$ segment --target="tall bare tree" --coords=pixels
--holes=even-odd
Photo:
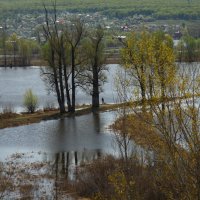
[[[85,68],[84,69],[81,74],[80,72],[79,79],[82,84],[82,88],[89,93],[92,97],[92,107],[94,108],[98,108],[99,106],[99,95],[102,90],[102,87],[106,80],[106,77],[104,71],[107,70],[105,63],[104,48],[104,31],[102,27],[98,26],[96,30],[92,32],[85,42],[83,46],[84,50],[84,54],[83,55],[87,60],[84,66],[81,66]]]
[[[57,96],[57,98],[60,110],[60,114],[65,112],[65,96],[64,91],[63,70],[63,66],[62,59],[63,61],[63,56],[62,49],[63,51],[62,40],[62,34],[60,34],[57,23],[57,16],[56,3],[54,3],[53,8],[53,17],[49,18],[49,14],[44,4],[45,16],[45,20],[46,24],[43,27],[44,34],[49,47],[48,50],[49,52],[46,54],[48,55],[47,60],[50,66],[51,72],[53,73],[42,73],[44,74],[48,74],[50,78],[52,84],[55,88]]]
[[[73,19],[69,25],[65,28],[65,32],[64,35],[66,40],[70,47],[70,56],[71,74],[71,78],[72,96],[72,102],[71,111],[73,112],[75,111],[76,95],[76,67],[80,65],[79,61],[78,60],[79,47],[80,47],[82,39],[83,39],[85,30],[84,23],[81,19],[77,18],[75,19]]]

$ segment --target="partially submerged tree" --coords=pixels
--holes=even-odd
[[[6,43],[8,35],[7,35],[6,31],[7,27],[5,23],[4,26],[2,28],[2,44],[4,59],[4,65],[6,68],[7,64],[7,47]]]
[[[78,54],[80,53],[79,49],[81,44],[81,42],[84,36],[85,31],[84,22],[78,18],[75,19],[73,19],[69,25],[67,25],[66,29],[65,27],[64,38],[67,42],[67,45],[69,45],[70,53],[69,51],[70,56],[71,74],[71,78],[72,96],[72,102],[71,111],[73,112],[75,111],[76,93],[76,80],[77,72],[76,74],[77,69],[82,63],[82,59]]]
[[[16,55],[18,50],[19,40],[17,34],[13,33],[10,37],[9,36],[7,41],[8,47],[8,49],[11,53],[13,56],[13,61],[11,62],[15,67],[16,65]],[[27,49],[26,50],[27,52]]]
[[[62,51],[63,49],[63,38],[62,33],[59,32],[57,21],[57,16],[56,5],[55,3],[53,7],[54,9],[54,16],[50,19],[48,11],[44,5],[45,13],[45,18],[46,24],[43,28],[45,37],[47,42],[46,51],[45,50],[47,60],[49,65],[49,70],[48,70],[42,74],[46,75],[45,79],[49,81],[51,86],[53,86],[56,92],[56,94],[59,106],[60,112],[61,114],[65,112],[65,104],[64,85],[64,81],[63,72],[64,74],[63,65],[63,56],[64,56]],[[71,104],[67,106],[70,108]],[[69,82],[65,82],[66,85]]]
[[[176,48],[178,59],[179,62],[186,62],[190,63],[199,61],[200,57],[199,55],[200,51],[200,40],[198,39],[196,39],[189,35],[185,35],[187,36],[182,37],[178,43],[177,47]]]
[[[63,25],[57,23],[57,17],[56,4],[54,4],[53,17],[50,17],[48,11],[44,5],[46,16],[46,23],[44,27],[43,27],[46,40],[46,44],[44,46],[44,55],[47,61],[48,61],[49,67],[44,69],[42,73],[45,81],[50,88],[56,91],[56,93],[60,110],[60,114],[65,112],[65,102],[67,102],[69,112],[75,112],[76,96],[76,88],[79,87],[86,89],[92,96],[92,107],[94,108],[99,107],[99,94],[102,88],[101,87],[106,80],[105,75],[103,72],[106,68],[104,64],[105,59],[103,54],[104,46],[103,38],[104,34],[103,29],[100,27],[96,30],[90,34],[91,33],[86,32],[84,23],[81,19],[77,18],[73,19],[68,23],[62,24]]]
[[[4,64],[5,66],[9,64],[11,66],[30,66],[31,62],[31,58],[35,56],[33,55],[36,54],[38,55],[40,52],[40,47],[36,41],[35,40],[22,38],[16,34],[14,33],[9,36],[5,36],[4,34],[6,33],[3,33],[3,37],[1,38],[0,45],[4,54]]]
[[[199,162],[199,147],[200,143],[199,122],[199,104],[197,104],[199,92],[199,78],[200,76],[199,69],[192,68],[189,70],[185,70],[178,75],[179,79],[174,85],[174,89],[167,93],[171,100],[165,103],[165,112],[162,111],[159,103],[155,104],[153,102],[149,104],[154,116],[151,120],[147,120],[145,121],[153,126],[159,137],[161,135],[163,142],[163,150],[155,149],[156,165],[159,165],[163,167],[164,173],[168,173],[168,177],[173,178],[175,187],[174,191],[169,182],[165,182],[157,175],[157,180],[160,185],[162,190],[168,190],[169,192],[164,195],[172,195],[173,198],[184,199],[200,199],[200,182],[199,171],[200,167]],[[181,195],[181,193],[184,187],[184,191]],[[161,173],[157,170],[156,173]]]
[[[82,71],[79,76],[79,81],[81,82],[82,86],[83,89],[92,96],[92,107],[94,108],[98,108],[99,106],[99,95],[102,90],[102,87],[106,80],[106,77],[104,71],[107,70],[105,63],[104,48],[104,32],[103,28],[99,26],[96,30],[94,30],[86,40],[83,46],[83,55],[86,59],[86,63],[82,66]]]
[[[135,140],[146,149],[150,149],[153,153],[151,170],[154,175],[155,186],[162,195],[162,199],[200,199],[200,178],[199,174],[200,166],[199,160],[200,132],[200,123],[199,125],[200,109],[199,104],[200,72],[198,66],[192,65],[184,66],[176,70],[172,61],[174,60],[171,50],[170,43],[166,45],[167,40],[161,40],[156,36],[155,48],[152,53],[155,61],[149,63],[154,63],[153,84],[152,91],[153,97],[147,104],[149,109],[142,113],[139,109],[134,109],[135,115],[131,120],[131,116],[127,119],[130,121],[126,125],[127,134],[131,134],[133,139],[140,137],[140,140]],[[136,136],[134,135],[137,130],[133,125],[136,117],[141,125],[141,129]],[[148,57],[147,50],[145,55],[143,52],[143,60],[139,58],[140,64],[144,66]],[[152,134],[144,130],[145,124],[152,133]],[[151,97],[149,90],[146,90],[146,97]],[[125,54],[127,57],[128,65],[129,63],[130,54]],[[144,78],[148,79],[148,72]],[[120,131],[123,133],[123,126]],[[134,81],[134,76],[131,77]],[[137,71],[135,71],[136,75],[137,77]]]
[[[140,96],[142,103],[144,109],[145,103],[147,99],[158,98],[162,97],[163,102],[166,96],[166,87],[174,81],[176,69],[175,66],[175,59],[172,42],[171,38],[163,33],[158,32],[158,33],[151,34],[146,32],[142,32],[141,34],[131,33],[130,37],[126,40],[125,45],[121,52],[122,57],[123,65],[127,70],[128,72],[134,79],[133,81],[139,83],[134,86],[139,86]],[[163,108],[164,110],[164,103]]]
[[[196,49],[196,42],[195,38],[192,37],[188,35],[183,38],[185,54],[185,58],[187,62],[194,62],[196,59],[197,54]]]

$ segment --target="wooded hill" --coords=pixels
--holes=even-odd
[[[131,16],[137,14],[141,14],[145,16],[149,16],[155,19],[178,19],[191,20],[200,19],[200,5],[199,0],[148,0],[97,0],[57,0],[57,8],[61,10],[65,10],[73,12],[95,12],[99,11],[111,17],[115,17],[122,18],[127,16]],[[42,7],[43,2],[48,6],[52,7],[52,1],[47,0],[41,1],[43,0],[0,0],[0,11],[12,11],[16,12],[21,11],[19,12],[26,11],[38,11],[43,10],[43,5]]]

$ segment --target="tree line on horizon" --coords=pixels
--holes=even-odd
[[[150,0],[152,1],[147,0],[135,1],[137,0],[131,1],[127,0],[123,1],[123,6],[121,1],[117,0],[113,0],[103,1],[105,0],[97,1],[89,0],[85,1],[77,0],[72,2],[68,0],[57,0],[57,10],[66,10],[70,12],[101,12],[109,17],[113,17],[122,18],[135,15],[139,15],[150,16],[154,19],[159,19],[161,20],[172,19],[193,20],[200,19],[199,9],[200,9],[198,0],[194,0],[190,1],[186,0],[171,0],[167,1],[159,0]],[[43,8],[40,0],[29,1],[21,0],[16,1],[0,1],[0,8],[5,11],[0,15],[4,15],[6,10],[8,12],[14,13],[21,12],[19,13],[25,12],[23,13],[30,12],[39,11],[43,12]],[[44,2],[49,10],[53,11],[52,7],[52,3],[48,2],[49,1],[44,1]]]

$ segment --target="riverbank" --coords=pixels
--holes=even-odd
[[[11,57],[10,61],[8,58],[7,62],[7,66],[5,66],[4,61],[3,59],[2,61],[0,57],[0,67],[3,68],[8,67],[13,68],[18,67],[22,67],[39,66],[47,66],[49,65],[47,61],[39,57],[32,57],[29,64],[23,65],[22,63],[18,62],[15,64],[13,64],[13,57]],[[107,56],[107,57],[104,64],[119,64],[123,63],[121,61],[120,54],[118,54],[114,56]]]
[[[99,108],[95,109],[97,110],[92,109],[91,105],[87,105],[77,106],[76,109],[75,113],[70,113],[66,112],[66,113],[61,115],[58,109],[44,110],[39,110],[32,114],[30,113],[24,113],[24,112],[19,114],[17,113],[6,113],[0,114],[0,129],[19,126],[26,125],[34,123],[38,123],[42,121],[47,120],[61,119],[67,117],[84,115],[89,113],[94,112],[114,110],[123,106],[130,107],[134,107],[141,106],[143,102],[139,101],[129,102],[124,103],[106,104],[101,104]],[[155,98],[151,100],[147,100],[145,105],[152,104],[160,104],[161,102],[165,102],[174,101],[178,99],[192,98],[191,97],[190,95],[184,97],[168,98],[163,99]],[[196,96],[200,96],[198,93]]]
[[[23,67],[40,66],[47,66],[49,65],[47,61],[39,57],[32,57],[29,64],[25,65],[23,65],[19,63],[17,63],[14,65],[12,60],[13,58],[11,57],[12,59],[7,61],[7,66],[5,66],[4,61],[0,59],[0,67],[3,68],[8,67],[12,68],[19,67]],[[121,56],[118,52],[117,54],[111,55],[106,55],[106,59],[104,64],[116,64],[121,65],[122,63]],[[189,61],[188,60],[188,59],[184,57],[176,57],[176,62],[181,63],[193,63]],[[200,58],[196,58],[196,60],[192,62],[200,62]]]
[[[57,119],[74,116],[78,116],[94,112],[94,110],[89,106],[83,105],[85,106],[80,106],[76,108],[76,112],[72,114],[73,113],[66,113],[61,115],[58,109],[46,110],[47,111],[39,110],[33,114],[29,113],[19,113],[21,114],[15,113],[8,113],[0,114],[0,129],[8,128],[10,127],[14,127],[31,124],[36,123],[38,123],[45,120],[50,120]],[[100,108],[96,110],[98,111],[104,111],[113,110],[123,105],[121,104],[103,104],[105,105],[100,105]]]

